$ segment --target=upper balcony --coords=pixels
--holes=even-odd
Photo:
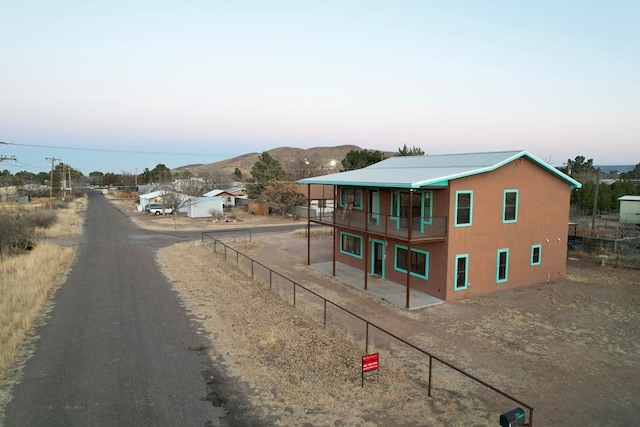
[[[421,217],[412,218],[412,228],[409,230],[409,218],[388,215],[343,208],[338,208],[334,210],[320,207],[316,217],[311,217],[309,221],[330,226],[338,226],[351,229],[413,242],[428,241],[441,241],[446,239],[447,217],[433,217],[429,218]]]

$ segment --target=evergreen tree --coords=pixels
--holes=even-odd
[[[398,152],[397,150],[396,156],[421,156],[425,155],[424,151],[421,148],[413,146],[409,149],[405,143],[402,148],[398,148]]]
[[[344,160],[342,160],[342,165],[346,171],[360,169],[368,166],[374,164],[383,160],[383,153],[377,150],[369,150],[366,149],[362,150],[352,150],[348,152]]]
[[[248,180],[246,187],[249,198],[259,200],[267,185],[276,182],[290,181],[285,171],[278,160],[274,159],[268,152],[263,152],[256,163],[252,167],[250,172],[251,176]]]

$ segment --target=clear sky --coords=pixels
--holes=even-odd
[[[395,151],[404,144],[422,148],[427,154],[524,149],[556,166],[581,154],[599,164],[640,164],[640,1],[588,0],[482,1],[372,1],[270,1],[145,1],[1,1],[0,15],[0,140],[14,145],[0,145],[0,155],[17,157],[17,161],[0,162],[0,170],[48,172],[52,156],[88,175],[92,171],[134,173],[161,163],[171,168],[194,163],[209,163],[244,154],[285,146],[302,148],[354,144],[362,148]]]

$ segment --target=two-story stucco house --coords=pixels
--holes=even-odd
[[[581,184],[526,151],[509,151],[464,154],[393,157],[362,169],[303,179],[298,182],[309,186],[319,184],[332,185],[334,189],[334,215],[320,215],[307,221],[332,226],[334,231],[333,261],[361,269],[366,290],[367,277],[371,274],[406,286],[408,308],[410,288],[447,301],[563,278],[566,272],[567,239],[571,188],[579,188]]]

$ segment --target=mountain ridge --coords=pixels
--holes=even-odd
[[[304,161],[307,159],[325,167],[335,167],[346,157],[347,153],[353,150],[362,150],[359,146],[346,144],[348,145],[315,147],[309,148],[299,148],[283,146],[271,149],[266,151],[270,156],[279,161],[286,171],[287,165],[297,161]],[[233,174],[237,167],[241,171],[243,175],[249,176],[251,168],[258,160],[262,152],[252,152],[231,158],[215,162],[204,164],[194,164],[177,167],[171,170],[174,172],[183,172],[187,170],[193,175],[206,175],[218,173]]]

